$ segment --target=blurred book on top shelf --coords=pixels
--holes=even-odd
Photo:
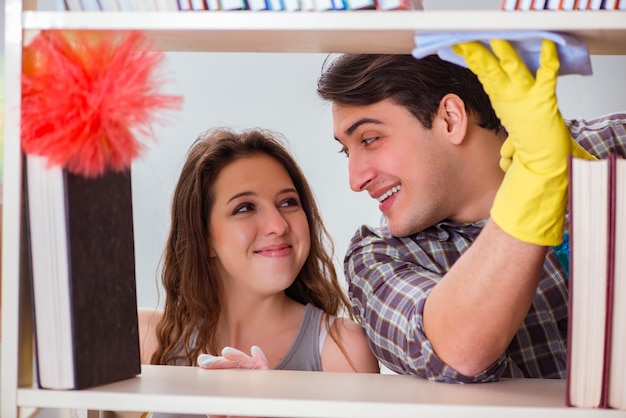
[[[81,389],[114,382],[138,375],[141,371],[138,330],[131,175],[129,170],[118,172],[108,172],[99,177],[88,178],[73,174],[57,166],[49,167],[45,157],[27,155],[24,164],[24,180],[31,282],[32,286],[38,384],[43,389]]]
[[[178,11],[179,9],[177,0],[155,0],[155,2],[156,10],[161,11]]]
[[[561,11],[574,11],[597,10],[624,10],[626,7],[626,0],[501,0],[501,9],[507,11],[523,11],[538,10]]]
[[[120,6],[117,0],[98,0],[103,11],[121,11]]]
[[[65,0],[37,0],[37,6],[36,10],[41,11],[63,11],[67,10]]]
[[[502,2],[502,0],[427,0],[422,0],[424,10],[499,10]]]
[[[5,91],[4,62],[4,57],[0,55],[0,228],[2,223],[1,216],[1,209],[3,202],[3,189],[4,145],[4,117],[5,109],[4,105],[5,101]],[[2,238],[0,229],[0,245]],[[0,247],[0,261],[2,252]],[[0,269],[0,280],[1,278],[1,267]],[[0,268],[1,266],[1,260],[0,262]],[[1,279],[0,282],[1,285]]]
[[[83,9],[82,5],[80,1],[81,0],[65,0],[65,6],[66,10],[73,11],[82,11]]]
[[[100,11],[104,10],[100,7],[99,0],[80,0],[80,3],[82,7],[82,10],[87,11]]]
[[[189,5],[192,11],[204,11],[208,10],[207,6],[204,0],[189,0]]]
[[[424,10],[423,0],[375,0],[376,7],[375,5],[376,9],[381,11],[388,10]]]
[[[570,257],[568,361],[566,402],[568,406],[587,408],[610,408],[626,410],[626,317],[626,226],[626,159],[612,154],[609,158],[592,161],[571,157],[570,172]]]
[[[220,10],[228,11],[229,10],[245,10],[246,8],[246,2],[243,0],[219,0],[219,4]]]
[[[346,0],[348,10],[369,10],[374,9],[376,8],[376,4],[375,0]]]

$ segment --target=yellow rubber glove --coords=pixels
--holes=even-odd
[[[555,44],[547,40],[543,40],[540,58],[540,66],[534,78],[512,46],[505,40],[492,40],[490,44],[493,53],[479,42],[470,42],[453,46],[454,51],[464,57],[469,68],[477,75],[490,99],[496,112],[509,132],[508,140],[514,151],[511,164],[496,195],[490,216],[503,230],[522,241],[545,246],[560,244],[562,238],[567,200],[568,168],[568,158],[571,152],[571,135],[559,111],[556,96],[556,84],[559,66],[559,62]]]
[[[509,141],[508,137],[503,144],[500,151],[501,156],[499,165],[504,172],[506,172],[512,163],[512,159],[515,151],[513,144]],[[585,149],[576,141],[572,137],[571,144],[571,153],[574,157],[587,160],[595,160],[598,158],[591,154]]]

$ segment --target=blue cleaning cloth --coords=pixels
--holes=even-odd
[[[417,33],[414,38],[416,47],[411,54],[416,58],[422,58],[428,55],[437,54],[442,59],[462,66],[467,67],[463,57],[453,52],[451,46],[458,43],[473,41],[479,41],[489,47],[489,39],[501,39],[508,40],[515,49],[530,71],[535,74],[539,66],[539,59],[542,38],[551,40],[556,44],[560,63],[559,75],[573,74],[592,75],[592,69],[589,51],[585,43],[571,35],[546,31],[486,31],[484,32],[431,33]]]

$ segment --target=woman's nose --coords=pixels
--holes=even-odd
[[[276,208],[273,208],[266,211],[266,215],[263,221],[266,234],[271,234],[282,235],[289,229],[289,225],[283,214]]]

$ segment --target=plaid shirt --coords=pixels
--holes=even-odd
[[[424,332],[422,313],[428,294],[477,237],[487,220],[472,223],[460,224],[444,221],[408,237],[393,237],[386,226],[376,227],[364,225],[354,235],[344,261],[354,312],[360,320],[374,353],[386,367],[398,373],[416,375],[432,380],[450,382],[485,382],[497,380],[501,377],[565,378],[568,322],[568,285],[567,274],[552,249],[548,251],[539,285],[527,316],[507,349],[494,364],[476,376],[465,376],[444,363],[435,353]],[[606,158],[611,151],[626,158],[626,114],[613,114],[590,121],[580,120],[568,121],[572,135],[581,145],[599,158]]]

